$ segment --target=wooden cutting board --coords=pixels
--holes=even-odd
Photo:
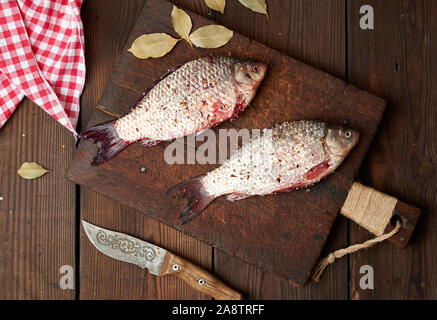
[[[231,55],[242,58],[250,58],[267,61],[269,68],[268,74],[251,105],[234,121],[225,123],[213,129],[224,128],[264,128],[280,122],[303,119],[314,119],[341,124],[345,123],[361,133],[360,142],[336,173],[309,189],[262,197],[254,197],[232,203],[222,198],[215,200],[198,218],[181,227],[178,218],[186,202],[168,197],[165,192],[173,185],[211,170],[218,165],[168,165],[164,160],[164,151],[170,142],[165,142],[148,149],[137,144],[130,146],[115,158],[99,167],[92,167],[90,163],[97,151],[97,146],[90,141],[81,141],[67,174],[68,178],[77,183],[86,186],[242,260],[281,277],[299,286],[304,285],[320,255],[334,221],[346,198],[363,159],[377,129],[385,108],[385,101],[341,80],[242,36],[236,33],[230,42],[222,48],[211,50],[192,48],[184,41],[179,42],[171,53],[162,58],[142,60],[135,58],[127,49],[137,37],[144,33],[165,32],[177,38],[170,19],[172,4],[165,1],[148,0],[128,41],[124,52],[98,104],[113,113],[122,115],[127,113],[144,91],[164,72],[174,66],[199,57],[209,55]],[[189,12],[193,22],[193,30],[214,22]],[[100,111],[94,111],[88,126],[112,119]],[[401,230],[403,245],[408,238],[412,230]]]

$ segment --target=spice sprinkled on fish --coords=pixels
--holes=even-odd
[[[198,215],[216,198],[226,195],[229,201],[239,200],[256,195],[265,195],[309,187],[336,170],[359,140],[359,133],[353,130],[317,121],[303,121],[286,122],[269,129],[264,129],[260,135],[251,139],[238,150],[232,154],[230,158],[219,167],[203,175],[181,183],[171,188],[168,193],[188,199],[188,203],[181,215],[182,223],[187,223]]]
[[[93,160],[92,165],[97,166],[111,159],[133,142],[139,141],[148,148],[165,140],[169,140],[205,130],[237,116],[244,110],[254,97],[258,88],[266,73],[267,67],[266,63],[241,60],[231,57],[218,56],[220,57],[204,57],[175,67],[163,75],[153,87],[147,90],[132,111],[120,119],[103,123],[90,128],[80,135],[81,137],[94,140],[99,146],[99,152]]]

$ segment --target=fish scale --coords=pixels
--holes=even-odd
[[[189,200],[181,215],[182,222],[187,223],[197,216],[216,198],[226,195],[229,201],[240,200],[252,196],[269,194],[288,191],[313,185],[336,170],[359,140],[359,133],[353,130],[313,120],[300,120],[302,121],[286,122],[269,129],[264,129],[261,134],[249,140],[226,161],[219,167],[203,175],[181,183],[171,188],[169,193]]]
[[[222,113],[230,118],[237,102],[239,91],[232,76],[232,69],[237,59],[230,57],[207,58],[207,57],[186,63],[155,86],[153,90],[144,98],[133,112],[116,122],[116,130],[119,137],[128,141],[134,141],[143,139],[166,140],[186,135],[209,127],[210,119],[214,119],[214,105],[219,101],[222,105]],[[251,96],[246,96],[246,100],[251,100]]]
[[[326,124],[320,122],[306,121],[281,124],[271,129],[264,129],[262,135],[250,140],[228,160],[215,170],[209,173],[203,178],[204,186],[207,193],[217,197],[235,192],[246,195],[262,195],[271,193],[302,181],[305,173],[325,160],[329,160],[322,144],[326,128]]]
[[[92,161],[92,165],[97,166],[114,157],[131,143],[139,141],[145,146],[150,147],[165,140],[169,140],[205,130],[234,117],[243,111],[253,98],[267,71],[266,63],[240,60],[232,57],[218,56],[220,57],[203,57],[173,68],[163,75],[152,87],[145,91],[143,95],[131,112],[117,120],[99,124],[86,130],[80,137],[94,140],[99,146],[99,151]]]

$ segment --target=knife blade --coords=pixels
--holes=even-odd
[[[160,247],[153,244],[122,233],[116,232],[99,227],[82,220],[83,229],[92,244],[100,251],[106,255],[118,260],[134,264],[144,269],[148,269],[151,274],[156,276],[171,275],[178,277],[184,281],[193,288],[218,300],[242,300],[242,295],[226,285],[214,276],[198,266]]]

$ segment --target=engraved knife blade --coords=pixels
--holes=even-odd
[[[150,243],[122,233],[116,232],[99,227],[82,220],[82,224],[86,234],[93,245],[101,252],[115,259],[137,265],[143,268],[148,269],[150,273],[156,276],[169,275],[175,276],[186,282],[191,287],[216,299],[232,299],[241,300],[243,295],[227,286],[212,274],[187,260],[160,247]]]
[[[82,220],[83,227],[91,243],[101,252],[115,259],[137,265],[142,268],[148,269],[150,273],[157,276],[162,275],[162,267],[167,250],[147,242],[125,234],[104,229]]]

